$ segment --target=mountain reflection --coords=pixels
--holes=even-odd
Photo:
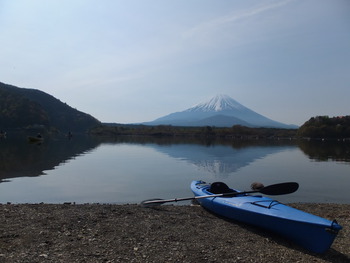
[[[204,138],[152,137],[136,137],[119,137],[115,139],[114,143],[120,143],[125,142],[139,144],[145,144],[173,158],[184,160],[195,165],[200,169],[208,172],[212,174],[229,174],[235,172],[241,168],[247,166],[258,159],[262,159],[269,155],[298,147],[305,154],[311,159],[319,161],[333,161],[350,162],[350,142],[334,141],[282,140],[228,140],[216,138],[212,138],[208,139]]]
[[[188,162],[196,166],[200,169],[214,175],[226,175],[235,172],[241,168],[246,166],[258,159],[262,159],[268,155],[283,151],[289,148],[293,148],[297,147],[295,141],[287,140],[231,140],[216,138],[205,138],[161,137],[136,137],[116,137],[114,143],[126,143],[144,144],[156,150],[173,158]]]
[[[9,138],[0,140],[0,182],[3,182],[10,178],[23,177],[31,177],[43,175],[45,170],[51,170],[55,167],[88,151],[96,147],[101,143],[86,136],[75,136],[70,140],[64,137],[60,138],[45,138],[42,144],[28,143],[26,136],[22,134],[18,135],[7,136]]]
[[[244,148],[240,142],[239,145],[230,144],[231,148],[226,145],[210,145],[212,146],[181,144],[173,145],[169,147],[154,147],[159,151],[172,157],[172,158],[184,160],[195,165],[200,169],[214,175],[228,175],[237,171],[241,168],[247,166],[257,160],[262,159],[271,154],[283,151],[289,148],[295,148],[295,145],[283,145],[279,144],[273,145],[266,145],[259,143],[259,145],[251,144],[246,144]]]

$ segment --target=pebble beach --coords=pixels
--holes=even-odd
[[[191,206],[166,205],[150,208],[145,208],[135,204],[125,205],[103,204],[0,204],[0,262],[160,262],[342,262],[350,262],[350,204],[288,204],[294,207],[326,218],[331,220],[336,219],[343,228],[330,249],[324,254],[311,253],[283,238],[266,231],[244,224],[223,219],[212,214],[197,205]]]

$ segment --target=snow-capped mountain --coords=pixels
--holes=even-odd
[[[206,126],[227,127],[231,127],[234,125],[241,125],[251,127],[263,127],[286,128],[298,128],[294,125],[287,125],[270,119],[253,111],[239,103],[227,95],[218,95],[207,101],[200,103],[184,111],[172,113],[163,117],[157,119],[151,122],[143,123],[147,125],[162,125],[185,126]]]
[[[187,111],[199,111],[208,112],[212,111],[219,112],[219,111],[232,109],[234,110],[245,109],[245,107],[227,95],[219,94],[208,101],[200,103],[188,109]]]

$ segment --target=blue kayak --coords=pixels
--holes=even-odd
[[[338,233],[342,228],[335,220],[331,221],[302,211],[283,204],[277,201],[267,197],[259,195],[240,194],[238,190],[229,188],[233,192],[239,193],[233,197],[215,197],[201,198],[197,199],[201,206],[212,212],[224,217],[257,226],[277,233],[291,240],[310,251],[318,253],[322,253],[329,249]],[[191,189],[195,196],[205,196],[219,193],[211,189],[211,185],[202,181],[193,181],[191,184]]]

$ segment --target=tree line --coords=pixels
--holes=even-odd
[[[252,128],[239,125],[235,125],[229,128],[221,127],[203,126],[205,127],[186,127],[166,125],[151,126],[143,125],[123,125],[121,124],[112,126],[108,125],[101,125],[90,130],[89,134],[104,136],[134,135],[145,136],[170,136],[193,137],[212,138],[217,137],[224,138],[239,139],[262,138],[286,138],[295,137],[297,129],[262,128]]]
[[[90,134],[107,136],[130,135],[155,136],[180,136],[184,137],[219,138],[241,139],[264,138],[302,138],[325,139],[350,139],[350,116],[333,117],[325,116],[316,116],[307,121],[298,129],[264,128],[255,128],[239,125],[235,125],[231,127],[214,127],[210,126],[198,127],[185,127],[166,125],[151,126],[143,125],[125,125],[121,124],[111,125],[100,125],[90,130]]]

